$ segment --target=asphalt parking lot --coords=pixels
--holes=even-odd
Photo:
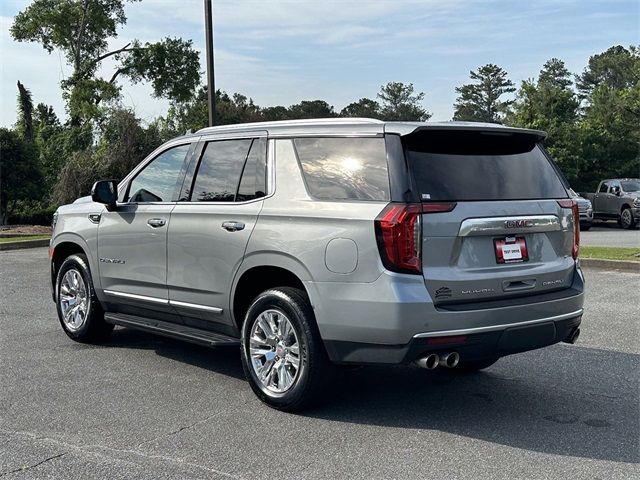
[[[581,237],[580,241],[581,245],[590,246],[628,247],[640,248],[640,230],[624,230],[618,227],[616,222],[604,222],[596,221],[589,231],[581,231]]]
[[[60,329],[47,284],[47,249],[0,252],[0,478],[129,478],[148,479],[171,478],[396,478],[400,479],[637,478],[640,459],[639,275],[587,269],[588,293],[581,337],[577,345],[563,344],[502,359],[484,373],[456,376],[443,371],[370,367],[343,371],[335,377],[322,406],[299,415],[280,413],[260,404],[244,381],[237,350],[214,350],[118,328],[107,345],[91,346],[71,342]]]

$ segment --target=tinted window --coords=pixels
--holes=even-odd
[[[300,138],[294,140],[295,146],[310,194],[315,198],[331,200],[388,200],[390,195],[384,138]]]
[[[447,201],[504,200],[566,198],[567,193],[556,169],[531,136],[519,134],[494,135],[476,132],[431,131],[418,133],[405,138],[408,162],[422,200]]]
[[[171,148],[160,154],[145,167],[132,181],[129,188],[129,201],[138,203],[149,202],[168,202],[172,201],[183,163],[190,146],[187,144]]]
[[[193,188],[192,201],[234,201],[240,178],[249,150],[252,140],[248,139],[230,140],[211,142],[207,144],[200,163]]]
[[[636,192],[640,191],[640,180],[636,181],[622,181],[621,183],[623,191],[628,192]]]
[[[236,201],[246,201],[251,200],[265,196],[266,192],[266,143],[265,139],[255,139],[252,144],[249,154],[247,158],[238,190]]]
[[[607,193],[608,189],[608,184],[607,182],[603,182],[601,185],[599,192],[600,193]]]

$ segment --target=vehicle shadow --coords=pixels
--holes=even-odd
[[[528,450],[553,454],[619,462],[640,463],[639,369],[640,355],[578,346],[560,344],[551,347],[504,358],[487,370],[472,374],[456,374],[444,369],[428,371],[412,367],[336,367],[329,371],[328,386],[317,406],[299,414],[306,417],[344,423],[408,429],[435,430]],[[238,379],[244,378],[237,348],[211,349],[128,329],[116,329],[106,347],[153,349],[158,355]]]
[[[214,349],[190,343],[137,330],[125,328],[116,328],[108,340],[101,345],[105,347],[111,347],[154,350],[157,355],[218,373],[241,380],[245,379],[240,360],[239,352],[237,347],[222,347]]]
[[[523,449],[553,454],[621,462],[640,463],[640,428],[638,379],[639,355],[574,346],[557,345],[544,349],[504,358],[485,371],[472,374],[456,374],[446,370],[426,371],[413,368],[391,368],[369,367],[346,373],[334,384],[329,400],[307,415],[333,421],[399,428],[436,430]]]

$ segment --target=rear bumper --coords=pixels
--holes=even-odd
[[[434,306],[421,278],[415,283],[409,278],[382,278],[383,288],[376,283],[363,285],[320,286],[320,302],[312,298],[320,332],[331,360],[338,363],[382,363],[391,364],[408,363],[429,352],[456,351],[470,359],[502,356],[550,345],[566,339],[580,323],[582,315],[584,286],[582,272],[577,268],[570,288],[538,295],[460,305]]]
[[[566,340],[580,325],[582,317],[582,310],[569,315],[561,315],[554,319],[541,319],[534,323],[513,324],[485,331],[467,330],[440,332],[430,332],[426,335],[418,334],[407,345],[381,345],[334,341],[325,342],[330,358],[337,363],[365,363],[408,364],[431,353],[458,352],[462,360],[471,361],[500,357],[544,347]]]

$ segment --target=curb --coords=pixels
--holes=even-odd
[[[28,240],[13,242],[0,243],[0,251],[33,248],[44,247],[49,246],[50,239],[37,239],[35,240]]]
[[[594,259],[586,259],[580,258],[580,265],[584,267],[594,268],[607,269],[619,270],[629,272],[640,273],[640,262],[633,262],[616,260]]]

